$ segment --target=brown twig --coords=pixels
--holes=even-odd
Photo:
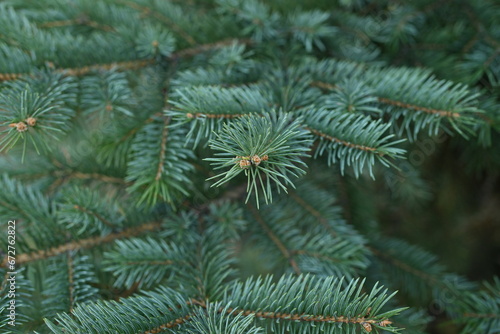
[[[63,27],[76,25],[80,25],[87,26],[97,29],[105,31],[114,31],[115,29],[110,26],[101,24],[95,21],[90,20],[87,16],[82,15],[82,16],[74,19],[53,21],[45,22],[39,25],[40,28],[48,28]]]
[[[188,314],[188,315],[176,319],[168,323],[162,325],[154,329],[144,332],[142,333],[145,334],[155,334],[164,332],[167,329],[175,327],[180,325],[188,321],[191,317],[192,316]]]
[[[295,191],[294,191],[290,189],[288,191],[289,196],[293,199],[301,206],[312,215],[317,218],[317,219],[334,238],[337,237],[337,234],[328,223],[327,219],[315,208],[298,195]]]
[[[414,268],[399,260],[393,257],[389,254],[385,252],[381,252],[381,251],[372,247],[367,248],[376,256],[388,262],[389,262],[405,271],[423,279],[432,284],[436,284],[440,282],[434,277],[424,272]]]
[[[464,317],[479,318],[500,318],[500,314],[499,313],[495,314],[493,313],[489,314],[485,314],[469,313],[464,313],[463,315]]]
[[[69,250],[67,253],[67,263],[68,271],[69,291],[69,310],[70,314],[73,310],[74,302],[74,284],[73,261],[71,257],[71,253]]]
[[[418,111],[422,111],[426,113],[433,114],[437,114],[440,116],[454,118],[458,118],[462,116],[458,113],[456,112],[434,109],[428,108],[420,106],[409,104],[402,102],[385,98],[379,97],[378,96],[378,101],[385,104],[392,105],[403,108],[408,109],[410,109]]]
[[[370,147],[351,143],[337,138],[323,133],[321,131],[307,127],[305,128],[315,135],[316,135],[327,140],[338,143],[345,146],[365,151],[373,152],[379,155],[384,155],[383,153],[377,152],[377,149],[375,148]]]
[[[29,253],[19,254],[16,258],[16,264],[20,265],[31,262],[56,256],[72,250],[87,249],[120,239],[127,238],[135,236],[158,229],[162,225],[158,222],[151,222],[139,226],[131,227],[120,232],[108,234],[108,235],[100,237],[92,237],[85,239],[73,241],[59,246],[44,250],[41,250]],[[7,257],[4,257],[0,266],[5,267],[7,263]]]
[[[189,118],[194,119],[202,117],[202,118],[221,119],[223,118],[226,119],[236,118],[244,116],[244,114],[216,114],[198,113],[194,113],[196,114],[190,113],[186,113],[186,117]]]
[[[75,171],[69,174],[68,177],[72,178],[81,179],[90,179],[97,180],[108,183],[127,184],[128,184],[124,179],[110,176],[102,174],[96,173],[84,173]]]
[[[98,213],[84,207],[77,205],[72,206],[77,210],[89,215],[93,216],[103,223],[107,226],[113,228],[114,228],[117,226],[115,225],[105,218]]]
[[[116,62],[104,64],[98,64],[75,68],[67,68],[55,69],[55,73],[60,73],[66,76],[81,76],[93,71],[108,71],[114,68],[121,71],[128,70],[134,70],[146,67],[155,63],[155,59],[147,59],[143,60],[133,60],[120,62]],[[203,44],[190,48],[180,50],[171,54],[168,58],[172,59],[188,57],[191,57],[209,50],[226,46],[235,43],[249,44],[252,41],[245,39],[227,39],[218,42]],[[23,76],[29,76],[29,73],[0,73],[0,81],[15,80]]]
[[[296,262],[291,251],[289,251],[285,245],[281,241],[274,233],[264,221],[259,213],[252,204],[248,204],[248,206],[252,212],[252,213],[257,221],[262,227],[263,229],[269,237],[288,261],[297,275],[301,274],[301,271]]]
[[[338,263],[342,261],[341,260],[331,257],[315,252],[310,252],[306,250],[293,250],[291,253],[295,255],[303,255],[315,258],[322,260],[326,260],[326,261]]]
[[[392,105],[399,107],[418,111],[422,111],[426,113],[433,114],[437,114],[444,117],[458,118],[462,116],[459,113],[450,111],[434,109],[416,105],[406,103],[382,97],[377,97],[378,101],[385,104]],[[326,90],[333,90],[339,87],[325,82],[315,81],[310,85]]]
[[[166,151],[166,147],[168,132],[168,125],[170,121],[171,117],[167,117],[164,121],[164,127],[162,133],[160,149],[160,155],[155,178],[156,181],[160,180],[163,171],[165,156]]]

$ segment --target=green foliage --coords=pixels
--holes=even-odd
[[[11,84],[7,84],[1,91],[0,98],[0,126],[7,128],[1,132],[5,134],[0,141],[0,150],[9,150],[21,140],[24,153],[29,142],[38,151],[52,149],[44,138],[59,140],[63,134],[69,130],[70,125],[69,121],[74,113],[72,108],[76,101],[74,81],[69,78],[61,78],[59,75],[32,79],[16,81]]]
[[[113,332],[124,333],[137,333],[137,331],[147,331],[148,329],[160,327],[161,325],[182,317],[188,313],[189,308],[186,304],[183,296],[166,288],[160,290],[146,293],[142,296],[133,297],[126,300],[126,302],[106,301],[100,301],[77,308],[73,313],[73,317],[67,314],[62,314],[57,317],[58,326],[51,321],[47,320],[48,327],[55,333],[63,333],[67,332],[76,333],[109,333]],[[114,309],[113,315],[107,313],[110,309]]]
[[[455,131],[466,137],[472,133],[473,124],[477,123],[478,114],[483,112],[478,106],[478,94],[470,90],[467,86],[436,78],[427,70],[411,68],[383,68],[379,66],[369,66],[349,62],[328,60],[310,64],[315,80],[335,84],[346,78],[357,81],[359,85],[365,85],[369,90],[365,90],[378,99],[379,108],[388,116],[397,133],[401,136],[406,132],[409,140],[414,140],[419,132],[426,129],[429,135],[436,135],[440,129],[450,131],[450,127]],[[416,90],[420,94],[413,94]],[[364,103],[362,99],[358,104]],[[355,103],[351,108],[356,108]],[[403,121],[398,123],[399,118]]]
[[[77,254],[69,252],[64,262],[60,261],[52,263],[48,266],[47,271],[46,286],[44,290],[45,298],[42,303],[47,315],[53,316],[58,312],[63,312],[68,309],[72,309],[74,304],[76,304],[97,298],[97,289],[91,285],[96,283],[95,279],[93,275],[94,269],[87,255],[77,256]],[[68,298],[61,302],[61,289],[68,291]]]
[[[175,100],[170,101],[174,107],[182,111],[173,111],[167,112],[167,115],[172,116],[177,119],[186,120],[191,122],[191,127],[187,137],[188,140],[194,137],[194,144],[196,145],[203,139],[211,138],[213,134],[221,131],[226,118],[231,117],[238,117],[242,115],[253,113],[259,113],[267,108],[268,101],[259,90],[249,87],[224,88],[212,87],[191,87],[187,88],[178,88],[174,93]],[[209,114],[204,113],[209,110]]]
[[[289,15],[288,19],[290,23],[290,28],[293,38],[303,43],[307,52],[313,51],[313,46],[323,51],[325,48],[322,38],[328,37],[336,32],[336,28],[328,25],[329,14],[318,10],[306,12],[302,11]]]
[[[7,0],[0,4],[0,275],[0,329],[9,333],[282,333],[419,333],[432,332],[499,333],[500,284],[493,256],[498,253],[498,174],[500,163],[500,52],[500,7],[492,0],[431,1],[301,0]],[[16,271],[16,327],[9,324],[10,285],[5,279]],[[16,260],[14,270],[8,267],[10,257]]]
[[[414,245],[410,245],[406,242],[401,240],[383,238],[379,240],[374,240],[373,245],[377,258],[377,270],[381,272],[386,277],[384,280],[390,281],[398,287],[405,291],[405,293],[422,303],[430,300],[433,294],[437,296],[444,290],[449,293],[457,294],[474,288],[474,284],[454,275],[448,275],[445,271],[443,266],[439,264],[435,256]]]
[[[101,196],[98,192],[87,189],[82,190],[75,187],[74,189],[68,189],[63,193],[58,212],[58,220],[60,224],[71,230],[75,235],[83,235],[107,234],[116,228],[123,227],[125,218],[119,211],[116,204]]]
[[[275,12],[273,13],[266,4],[255,0],[248,1],[238,0],[218,0],[217,3],[222,13],[230,13],[235,15],[238,23],[243,28],[241,32],[244,35],[250,35],[254,40],[259,41],[270,39],[276,37],[279,31],[279,21],[281,20],[281,16]]]
[[[118,286],[125,286],[129,289],[135,282],[139,282],[147,287],[159,282],[162,280],[169,268],[169,266],[182,261],[182,257],[180,257],[181,251],[176,249],[175,243],[170,245],[161,240],[155,240],[150,238],[145,240],[141,239],[130,239],[116,242],[116,250],[105,254],[105,263],[108,271],[117,277],[115,283]]]
[[[136,39],[136,50],[139,57],[148,59],[159,56],[169,56],[175,49],[175,40],[168,30],[159,25],[154,26],[148,25],[141,28]]]
[[[175,291],[167,288],[158,289],[140,296],[124,299],[119,302],[102,301],[88,304],[75,310],[73,318],[66,314],[62,314],[57,317],[58,325],[46,319],[49,328],[55,333],[63,333],[67,331],[74,333],[105,333],[117,331],[121,333],[135,333],[139,330],[144,332],[147,328],[162,329],[172,328],[177,323],[181,324],[180,333],[233,333],[239,329],[254,333],[270,330],[279,333],[298,330],[304,333],[335,333],[339,328],[348,333],[356,333],[356,328],[367,327],[382,328],[391,332],[398,332],[397,328],[385,325],[384,320],[401,312],[404,308],[382,313],[381,308],[391,297],[383,287],[375,286],[368,292],[362,292],[363,283],[353,279],[343,288],[343,282],[336,279],[315,279],[310,276],[285,276],[274,284],[271,277],[252,279],[232,284],[227,288],[220,302],[214,304],[191,300]],[[308,320],[304,322],[297,322],[295,318]],[[108,316],[108,309],[113,309],[113,314]],[[370,320],[364,317],[370,313]],[[186,328],[181,325],[187,321]],[[346,316],[336,316],[341,313]]]
[[[340,169],[343,174],[346,165],[352,168],[357,177],[361,174],[365,166],[368,167],[369,173],[373,177],[372,167],[377,160],[387,167],[391,164],[389,158],[401,158],[406,151],[392,146],[401,142],[401,140],[390,141],[394,134],[384,135],[390,125],[382,123],[380,119],[374,122],[367,116],[349,114],[341,112],[324,109],[319,110],[309,111],[305,114],[305,122],[312,133],[318,136],[320,142],[316,151],[316,156],[320,156],[324,154],[328,154],[328,164],[335,164],[338,160],[340,163]]]
[[[160,199],[167,202],[172,202],[182,194],[186,194],[189,187],[190,181],[186,174],[193,170],[193,166],[186,161],[192,157],[192,152],[182,147],[182,142],[178,139],[184,135],[183,129],[170,129],[166,123],[160,120],[155,120],[143,128],[137,135],[132,143],[131,150],[131,158],[128,164],[128,173],[127,180],[133,183],[128,189],[131,193],[137,193],[138,201],[139,204],[144,202],[150,205],[154,205]]]
[[[485,289],[476,294],[472,293],[467,294],[463,308],[467,311],[462,314],[462,318],[458,317],[458,321],[465,323],[466,325],[463,331],[465,333],[475,333],[479,332],[488,333],[496,333],[500,327],[500,320],[496,316],[500,311],[500,279],[495,276],[493,283],[484,283]]]
[[[307,156],[306,152],[308,151],[311,140],[306,131],[299,128],[300,123],[296,121],[290,122],[291,116],[271,111],[262,117],[252,116],[240,119],[236,122],[225,126],[221,132],[216,134],[216,139],[210,140],[210,147],[214,150],[223,152],[214,154],[219,158],[209,158],[205,160],[213,161],[216,169],[231,167],[229,170],[215,176],[213,178],[224,176],[221,180],[217,181],[213,186],[224,184],[244,171],[248,179],[247,188],[247,201],[253,192],[259,204],[259,185],[266,203],[272,201],[272,183],[286,192],[286,185],[294,186],[288,175],[298,177],[306,172],[297,165],[306,166],[300,158]]]
[[[362,292],[364,281],[353,280],[342,290],[343,282],[333,278],[321,279],[313,279],[308,276],[302,277],[296,277],[284,276],[274,284],[270,278],[251,280],[235,284],[229,291],[232,302],[244,309],[250,309],[264,312],[268,310],[271,305],[281,305],[275,311],[283,315],[298,314],[305,318],[310,318],[309,323],[294,322],[290,323],[263,320],[265,328],[273,332],[284,333],[289,330],[309,333],[334,332],[339,328],[348,333],[355,333],[357,326],[361,326],[365,320],[364,315],[370,314],[370,318],[374,320],[373,327],[381,327],[380,322],[400,312],[405,309],[398,309],[387,312],[381,312],[381,307],[394,295],[387,295],[383,287],[375,286],[368,292]],[[328,320],[322,320],[331,316],[336,319],[336,314],[340,314],[351,320],[345,323],[341,321],[337,324],[328,324]],[[320,319],[313,317],[319,311],[321,315]],[[397,328],[384,328],[394,332]],[[229,298],[226,294],[225,298]]]
[[[339,83],[332,93],[326,96],[324,100],[324,105],[329,109],[336,111],[355,113],[355,112],[370,113],[382,113],[381,109],[373,106],[377,101],[375,96],[373,90],[366,86],[361,82],[351,78]]]
[[[254,334],[263,333],[262,328],[253,326],[254,315],[244,316],[243,317],[242,312],[235,314],[235,312],[230,310],[229,306],[222,308],[220,303],[207,304],[206,310],[202,308],[196,309],[187,326],[187,327],[182,333],[196,334],[196,333],[219,334],[232,334],[243,333]]]
[[[24,267],[15,274],[15,282],[17,287],[23,286],[24,288],[16,291],[16,310],[20,312],[15,316],[15,322],[16,326],[21,326],[32,321],[40,319],[39,309],[37,309],[37,302],[31,298],[34,291],[34,288],[29,280],[25,277],[26,271]],[[10,315],[9,307],[11,307],[11,302],[12,298],[9,298],[10,284],[5,284],[1,286],[1,294],[2,298],[0,302],[0,311],[3,318],[0,322],[0,328],[8,333],[19,333],[15,326],[8,324],[12,319],[6,315]],[[3,277],[7,277],[7,270],[3,269],[0,272]],[[10,279],[12,275],[8,275]]]
[[[340,208],[334,204],[336,198],[332,197],[326,200],[328,193],[308,182],[299,182],[295,190],[290,190],[290,194],[282,194],[278,196],[273,204],[263,206],[259,213],[254,211],[248,219],[251,223],[249,228],[254,236],[253,247],[261,249],[263,254],[273,254],[274,258],[283,259],[279,263],[286,264],[285,268],[274,269],[285,272],[300,271],[313,273],[319,276],[326,277],[332,276],[337,277],[343,276],[350,280],[365,270],[368,264],[366,242],[362,236],[343,221],[339,214]],[[316,215],[311,215],[312,211]],[[274,244],[269,244],[270,240]]]
[[[81,88],[81,108],[83,112],[90,115],[95,114],[100,115],[102,120],[105,116],[112,117],[117,112],[121,113],[127,116],[133,115],[129,109],[132,97],[132,93],[124,74],[115,72],[109,72],[97,77],[92,76],[83,78],[80,82]]]

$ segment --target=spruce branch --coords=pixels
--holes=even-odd
[[[466,325],[460,333],[474,333],[479,332],[492,333],[491,328],[497,328],[500,318],[497,313],[500,304],[499,281],[495,278],[493,284],[485,284],[486,289],[478,291],[476,284],[454,274],[446,273],[444,267],[438,263],[436,257],[418,247],[396,239],[382,238],[384,239],[372,241],[372,250],[374,255],[382,261],[377,261],[377,267],[381,267],[385,275],[389,275],[395,286],[401,286],[404,292],[420,302],[427,303],[432,296],[436,302],[441,303],[446,312],[454,321]],[[448,296],[446,300],[441,300],[444,293]]]
[[[164,329],[179,325],[188,319],[192,309],[186,302],[186,298],[171,289],[164,288],[151,292],[147,292],[140,296],[123,299],[119,302],[111,301],[99,301],[95,303],[89,303],[75,308],[71,315],[64,313],[56,317],[57,325],[45,318],[47,326],[55,333],[70,333],[92,334],[117,332],[122,333],[157,333]]]
[[[255,244],[267,258],[283,258],[296,273],[305,272],[313,273],[319,276],[343,276],[347,279],[355,277],[368,266],[368,252],[363,238],[354,231],[350,230],[337,214],[331,215],[330,202],[325,205],[319,205],[320,201],[312,202],[314,206],[324,212],[324,216],[329,218],[321,223],[308,211],[299,206],[284,194],[277,197],[272,206],[265,206],[258,212],[249,204],[253,218],[258,224],[250,224],[250,230],[255,237]],[[322,198],[314,193],[322,191],[300,181],[295,192],[305,192],[305,196],[309,195],[311,200]],[[336,233],[332,233],[333,228],[337,229]],[[276,254],[276,247],[281,254]],[[288,264],[285,269],[289,271]]]
[[[158,61],[154,59],[137,59],[135,60],[115,61],[107,63],[102,63],[78,67],[60,68],[49,62],[49,68],[58,74],[65,76],[83,76],[93,72],[117,70],[118,71],[131,71],[141,69],[155,64]],[[240,39],[229,38],[220,41],[198,45],[188,48],[178,50],[169,54],[168,59],[176,60],[180,58],[189,58],[213,49],[222,48],[232,44],[236,42],[244,44],[249,44],[253,42],[248,39]],[[0,81],[9,81],[16,80],[22,77],[29,77],[34,75],[30,69],[29,63],[32,60],[26,59],[26,53],[17,55],[16,50],[9,50],[4,53],[9,56],[9,60],[16,59],[19,61],[19,65],[13,68],[8,72],[0,73]],[[2,58],[0,58],[0,67],[2,64]],[[8,66],[13,66],[10,61]],[[0,51],[2,50],[0,45]]]
[[[291,115],[280,112],[271,111],[263,116],[252,115],[243,117],[232,123],[224,124],[222,132],[216,134],[216,138],[210,141],[210,147],[214,150],[223,152],[214,153],[217,158],[206,158],[218,169],[230,167],[230,169],[209,179],[223,177],[211,186],[219,186],[227,182],[241,173],[247,176],[247,201],[254,192],[259,207],[259,186],[264,198],[266,203],[272,202],[272,188],[270,184],[274,183],[280,189],[287,191],[286,185],[294,186],[288,175],[298,177],[306,172],[300,166],[306,166],[301,158],[306,157],[312,140],[306,131],[300,128],[299,120],[292,120]]]
[[[69,312],[73,312],[72,311],[74,307],[75,300],[74,281],[74,275],[73,260],[69,251],[67,254],[68,274],[69,288],[68,286],[69,294]]]
[[[117,114],[121,113],[125,116],[133,116],[131,108],[135,102],[132,97],[132,91],[126,78],[124,73],[120,73],[113,70],[100,75],[84,77],[80,82],[81,96],[80,95],[81,110],[87,115],[92,116],[97,114],[102,122],[103,120],[115,118]]]
[[[328,23],[330,16],[327,12],[324,12],[317,10],[312,11],[298,11],[288,16],[287,19],[289,22],[290,30],[293,38],[303,43],[306,51],[311,53],[313,50],[313,46],[317,47],[320,51],[325,51],[325,45],[321,39],[330,37],[337,32],[337,28],[330,25]]]
[[[39,24],[38,27],[43,28],[55,28],[82,25],[101,30],[106,31],[114,31],[114,28],[110,26],[98,23],[98,22],[90,20],[86,17],[82,16],[74,19],[63,20],[51,21],[44,22]]]
[[[159,282],[169,273],[176,272],[174,265],[180,265],[184,260],[185,252],[173,243],[167,243],[162,240],[156,240],[150,237],[145,239],[134,238],[130,239],[116,241],[114,249],[104,254],[104,263],[106,270],[112,273],[116,278],[114,285],[118,287],[123,286],[129,288],[138,282],[138,287],[143,287],[147,288],[152,286]]]
[[[97,180],[101,182],[108,183],[123,185],[127,183],[122,179],[122,178],[110,176],[111,175],[106,175],[98,173],[85,173],[77,171],[73,171],[69,172],[68,170],[68,173],[64,173],[65,177],[83,180]],[[60,176],[59,171],[58,171],[53,173]]]
[[[250,278],[244,282],[238,283],[229,288],[224,298],[245,314],[253,314],[258,319],[257,323],[269,331],[281,333],[288,331],[306,333],[333,333],[340,329],[344,333],[356,333],[356,327],[362,327],[368,333],[373,327],[397,333],[397,328],[392,327],[389,318],[401,312],[404,308],[382,312],[381,309],[395,294],[387,295],[387,291],[376,284],[369,293],[361,293],[365,281],[351,280],[348,284],[344,284],[343,280],[330,277],[322,279],[307,275],[295,276],[284,276],[274,284],[271,277],[254,279]]]
[[[217,49],[211,57],[209,61],[213,68],[220,69],[225,69],[225,74],[230,75],[232,71],[236,68],[242,73],[248,73],[255,64],[255,60],[251,59],[254,54],[252,51],[246,51],[246,45],[242,43],[238,43],[235,41],[234,43],[223,48]]]
[[[217,0],[218,10],[222,13],[226,13],[234,15],[243,28],[242,30],[242,34],[247,35],[251,35],[251,38],[257,42],[261,42],[268,39],[275,38],[280,32],[279,24],[282,18],[280,14],[270,10],[269,6],[257,0],[251,0],[247,1],[239,0]]]
[[[237,38],[228,38],[219,41],[208,43],[202,44],[198,44],[192,47],[184,49],[180,49],[172,54],[171,58],[175,59],[176,58],[183,58],[192,57],[205,52],[215,49],[223,48],[229,46],[233,44],[237,44],[250,45],[254,43],[251,39]]]
[[[21,73],[0,73],[0,81],[4,81],[15,80],[19,78],[24,75]]]
[[[297,277],[285,276],[274,284],[271,276],[256,279],[250,278],[243,282],[236,282],[228,286],[222,298],[213,304],[202,300],[191,299],[171,289],[163,288],[134,297],[123,299],[119,302],[100,301],[75,308],[72,314],[61,314],[56,318],[58,326],[46,318],[46,323],[54,333],[63,333],[68,330],[74,333],[110,333],[116,331],[123,333],[157,333],[166,329],[179,327],[181,334],[217,323],[226,325],[221,329],[231,330],[226,326],[247,328],[252,324],[251,330],[258,334],[257,328],[261,327],[265,330],[284,334],[289,331],[313,334],[324,333],[354,333],[361,328],[366,332],[371,332],[374,328],[381,329],[395,333],[401,330],[392,326],[390,318],[402,312],[405,308],[392,309],[384,312],[382,308],[395,294],[387,295],[387,290],[377,284],[367,292],[363,292],[364,281],[352,280],[345,284],[343,280],[330,277],[322,279],[302,275]],[[127,320],[134,318],[134,324]]]
[[[175,109],[165,112],[170,116],[179,121],[179,124],[189,122],[191,126],[186,141],[193,139],[194,145],[198,145],[203,138],[206,144],[214,135],[214,133],[219,133],[223,128],[226,123],[226,119],[236,118],[246,114],[259,113],[268,108],[270,102],[268,97],[255,86],[230,88],[210,87],[185,87],[176,89],[172,95],[172,100],[169,101]]]
[[[283,243],[266,223],[262,217],[256,209],[250,204],[247,204],[251,210],[254,217],[265,232],[268,237],[269,237],[289,263],[292,268],[297,275],[301,275],[301,271],[294,257],[294,253],[286,247]]]
[[[52,70],[56,73],[65,76],[83,76],[93,72],[104,71],[118,70],[122,71],[135,70],[143,68],[154,64],[154,59],[149,59],[143,60],[134,60],[99,64],[70,68],[56,68]],[[27,72],[20,72],[18,73],[0,73],[0,81],[10,81],[18,79],[22,77],[29,77],[34,75]]]
[[[321,82],[312,82],[310,85],[329,90],[333,91],[324,98],[324,107],[337,111],[347,112],[351,113],[360,112],[367,114],[379,114],[383,112],[375,106],[378,100],[374,95],[374,91],[363,82],[352,78],[347,78],[337,85],[333,85]]]
[[[83,213],[94,217],[103,223],[103,224],[108,226],[109,227],[113,227],[113,223],[112,223],[105,218],[103,217],[99,214],[84,207],[78,206],[80,205],[74,205],[74,209],[75,209]]]
[[[119,239],[128,238],[159,229],[161,224],[158,222],[151,222],[149,223],[145,223],[138,226],[128,228],[121,231],[122,232],[111,233],[105,236],[99,237],[92,237],[78,240],[70,241],[62,245],[45,249],[41,249],[30,253],[22,253],[16,257],[16,263],[19,265],[57,256],[71,250],[87,249],[99,246]],[[5,256],[1,262],[0,267],[5,267],[7,264],[7,256]]]
[[[169,30],[158,24],[146,24],[139,26],[133,41],[138,58],[149,59],[156,59],[157,61],[170,56],[175,49],[176,42]]]
[[[103,71],[110,71],[116,69],[121,71],[134,70],[140,69],[153,64],[155,60],[149,59],[141,60],[132,60],[91,65],[81,67],[69,68],[56,68],[55,71],[62,74],[66,76],[83,76],[88,74],[92,72]]]
[[[98,290],[92,285],[97,282],[94,272],[95,269],[90,260],[89,256],[83,255],[78,252],[69,251],[62,257],[65,261],[53,262],[48,265],[45,275],[47,276],[43,292],[45,296],[43,303],[45,315],[49,317],[55,316],[57,312],[72,312],[75,306],[85,302],[97,299]]]
[[[21,75],[17,73],[26,73],[30,71],[33,64],[34,60],[31,56],[27,54],[21,49],[15,46],[0,44],[0,73],[0,81],[13,80],[17,79]]]
[[[220,299],[229,283],[234,280],[237,271],[230,267],[236,263],[229,248],[228,238],[228,233],[222,230],[213,224],[198,240],[196,244],[191,246],[191,252],[187,253],[186,260],[189,264],[180,276],[186,284],[185,291],[195,298],[212,301]]]
[[[126,0],[112,0],[119,4],[127,6],[142,13],[142,15],[149,16],[154,18],[167,26],[184,39],[191,45],[196,45],[197,43],[194,38],[185,31],[178,25],[176,23],[153,8],[148,7],[140,4],[134,1]]]
[[[462,313],[454,314],[457,322],[466,324],[461,333],[463,334],[482,333],[495,333],[500,326],[500,279],[495,276],[491,283],[485,282],[484,285],[484,289],[476,293],[466,293],[462,301]]]
[[[382,111],[390,117],[390,122],[395,127],[398,119],[402,119],[402,123],[395,128],[400,136],[406,132],[410,140],[414,140],[419,132],[426,129],[430,135],[436,135],[440,129],[450,131],[449,127],[466,138],[472,133],[472,126],[476,123],[475,117],[483,112],[478,107],[478,94],[471,90],[467,86],[450,81],[437,79],[429,70],[391,67],[387,68],[359,64],[350,62],[328,59],[310,65],[313,78],[313,84],[327,90],[333,90],[337,88],[337,84],[347,78],[358,81],[371,89],[373,96],[377,98]]]
[[[31,325],[35,324],[40,318],[40,312],[42,308],[42,303],[34,299],[33,296],[36,291],[32,281],[27,276],[27,272],[26,268],[18,268],[16,276],[16,284],[19,288],[21,285],[23,288],[16,291],[16,310],[20,312],[16,316],[15,323],[16,327],[9,326],[7,321],[4,323],[7,325],[2,328],[2,322],[0,319],[0,329],[11,328],[16,329],[27,324]],[[2,282],[0,286],[0,316],[4,319],[11,320],[9,316],[10,310],[8,309],[11,300],[8,296],[10,288],[10,282],[6,280],[11,276],[7,268],[0,268],[0,277],[2,278]],[[20,334],[19,329],[12,332],[12,334]],[[6,306],[2,309],[3,304]]]
[[[114,285],[129,288],[137,284],[140,287],[144,286],[149,288],[162,282],[171,285],[178,285],[179,289],[190,296],[206,300],[213,300],[219,298],[223,292],[224,286],[234,276],[235,272],[230,266],[234,263],[229,247],[235,232],[224,227],[235,227],[228,224],[222,225],[210,219],[217,211],[228,209],[223,206],[219,208],[211,207],[216,212],[211,212],[204,223],[204,229],[202,233],[196,230],[194,222],[195,216],[190,212],[182,212],[180,216],[162,225],[163,229],[159,232],[158,236],[167,240],[150,237],[145,239],[135,238],[116,242],[112,250],[104,254],[104,262],[107,268],[116,278]],[[231,214],[228,218],[235,216]]]
[[[0,140],[0,152],[14,147],[18,141],[22,141],[23,149],[23,157],[29,142],[39,152],[49,150],[53,147],[47,143],[51,140],[59,140],[70,128],[70,119],[75,115],[72,107],[76,101],[75,82],[69,78],[63,78],[58,74],[47,79],[41,78],[29,79],[8,83],[5,88],[1,90],[0,99],[0,127],[6,127],[1,133],[5,134]]]
[[[200,303],[202,307],[196,308],[185,327],[180,329],[177,333],[190,334],[197,334],[201,333],[210,334],[235,334],[239,333],[252,334],[263,334],[263,329],[254,325],[254,314],[245,315],[243,311],[234,310],[228,305],[223,307],[221,302],[217,302],[215,303]]]
[[[24,221],[27,227],[37,222],[42,222],[48,225],[52,225],[56,220],[54,212],[54,202],[43,195],[41,191],[35,187],[24,184],[18,180],[12,178],[4,174],[0,180],[0,188],[4,190],[0,194],[0,217],[5,221],[11,220],[13,216],[22,221]]]
[[[58,210],[58,217],[59,223],[72,231],[72,234],[80,237],[98,234],[105,235],[117,229],[123,228],[125,217],[120,213],[116,202],[106,198],[102,198],[102,195],[96,191],[93,191],[87,188],[82,189],[78,187],[64,189],[61,194],[62,199],[59,203]]]
[[[486,177],[477,202],[489,204],[498,168],[500,60],[499,9],[492,0],[468,0],[461,9],[449,2],[378,3],[355,0],[324,1],[202,0],[0,0],[0,172],[0,231],[15,233],[16,283],[16,328],[8,324],[11,238],[0,238],[0,330],[66,333],[292,334],[375,333],[397,332],[408,326],[408,333],[422,334],[431,318],[418,306],[438,305],[445,312],[432,325],[449,320],[465,333],[496,333],[499,327],[500,279],[485,285],[484,289],[443,267],[436,256],[419,247],[386,236],[391,228],[375,222],[373,217],[386,217],[387,203],[409,218],[407,203],[391,201],[384,193],[420,195],[429,188],[416,171],[447,160],[445,153],[435,161],[430,152],[460,152],[460,160]],[[403,140],[410,140],[409,164],[404,162]],[[417,308],[401,314],[400,301],[416,304]],[[386,290],[403,292],[399,302]],[[437,164],[444,176],[451,168],[446,164]],[[457,138],[426,138],[445,133]],[[394,166],[399,172],[390,174],[384,166]],[[414,164],[417,157],[425,158],[426,165]],[[364,178],[381,174],[376,183]],[[247,278],[256,273],[265,273],[264,278]],[[428,172],[429,184],[439,175]],[[357,276],[368,275],[366,284]]]
[[[438,262],[436,256],[424,250],[419,247],[398,239],[380,238],[381,239],[371,241],[371,249],[373,253],[377,258],[377,263],[380,268],[384,268],[384,275],[390,275],[390,279],[393,283],[395,287],[401,287],[402,291],[415,300],[421,303],[425,303],[433,296],[438,296],[443,292],[451,295],[457,301],[462,299],[463,295],[468,293],[476,288],[476,284],[465,279],[455,274],[450,274],[446,272],[444,267]],[[458,303],[453,303],[446,306],[448,313],[453,314],[457,309]]]
[[[380,119],[374,122],[370,117],[361,115],[345,113],[337,111],[333,111],[323,108],[309,110],[305,114],[305,123],[308,129],[319,139],[319,144],[315,153],[315,158],[327,153],[329,165],[339,161],[341,173],[344,174],[346,165],[352,168],[356,177],[359,177],[365,167],[367,167],[370,175],[374,178],[372,167],[377,160],[385,166],[391,165],[390,158],[395,159],[402,158],[405,151],[394,146],[405,140],[389,140],[395,136],[386,133],[391,124],[383,124]]]
[[[4,44],[16,47],[17,50],[27,51],[33,48],[35,48],[40,51],[50,52],[48,49],[55,44],[49,42],[45,43],[48,39],[48,35],[39,29],[30,21],[26,15],[17,11],[12,7],[4,3],[0,4],[0,24],[3,28],[0,37],[0,41]],[[34,57],[26,56],[17,60],[23,59],[28,60]]]
[[[172,80],[172,86],[180,87],[199,86],[219,86],[230,87],[241,86],[245,84],[249,85],[257,82],[262,75],[263,71],[267,66],[253,58],[253,52],[244,50],[246,45],[244,40],[234,40],[233,43],[219,49],[214,52],[210,56],[208,66],[198,66],[189,68],[178,72],[176,78]]]
[[[352,249],[362,251],[358,255],[360,260],[364,258],[367,254],[366,245],[367,242],[361,233],[359,232],[343,218],[343,211],[338,203],[339,199],[332,192],[321,187],[317,184],[312,183],[311,176],[298,183],[296,189],[290,191],[288,196],[280,196],[275,204],[282,208],[282,212],[288,212],[287,216],[292,217],[298,228],[305,232],[307,231],[313,235],[328,235],[335,240],[350,241]],[[319,178],[323,181],[323,177]]]
[[[187,160],[193,156],[192,151],[182,147],[185,131],[180,128],[169,128],[170,117],[165,117],[145,125],[137,134],[133,140],[127,174],[126,181],[132,183],[127,189],[132,193],[136,193],[138,197],[137,204],[145,203],[150,206],[156,204],[160,199],[172,204],[179,195],[187,195],[191,181],[187,176],[194,168]]]

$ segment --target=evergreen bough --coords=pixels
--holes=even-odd
[[[436,303],[463,333],[500,333],[500,284],[497,277],[483,286],[445,269],[436,256],[389,233],[378,221],[373,199],[389,190],[364,186],[378,180],[394,194],[413,203],[430,198],[430,188],[415,167],[405,162],[422,142],[444,136],[463,149],[470,170],[490,171],[499,169],[500,7],[493,1],[465,0],[459,2],[341,0],[337,1],[255,0],[168,1],[164,0],[8,0],[0,3],[0,204],[1,247],[0,326],[2,333],[299,333],[423,333],[432,319],[425,308]],[[8,221],[15,221],[15,320],[9,317],[12,303],[8,249]]]

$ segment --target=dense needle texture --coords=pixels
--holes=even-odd
[[[500,334],[499,225],[500,113],[500,7],[495,0],[428,1],[359,0],[0,0],[0,333],[119,334],[346,334],[371,333]]]

